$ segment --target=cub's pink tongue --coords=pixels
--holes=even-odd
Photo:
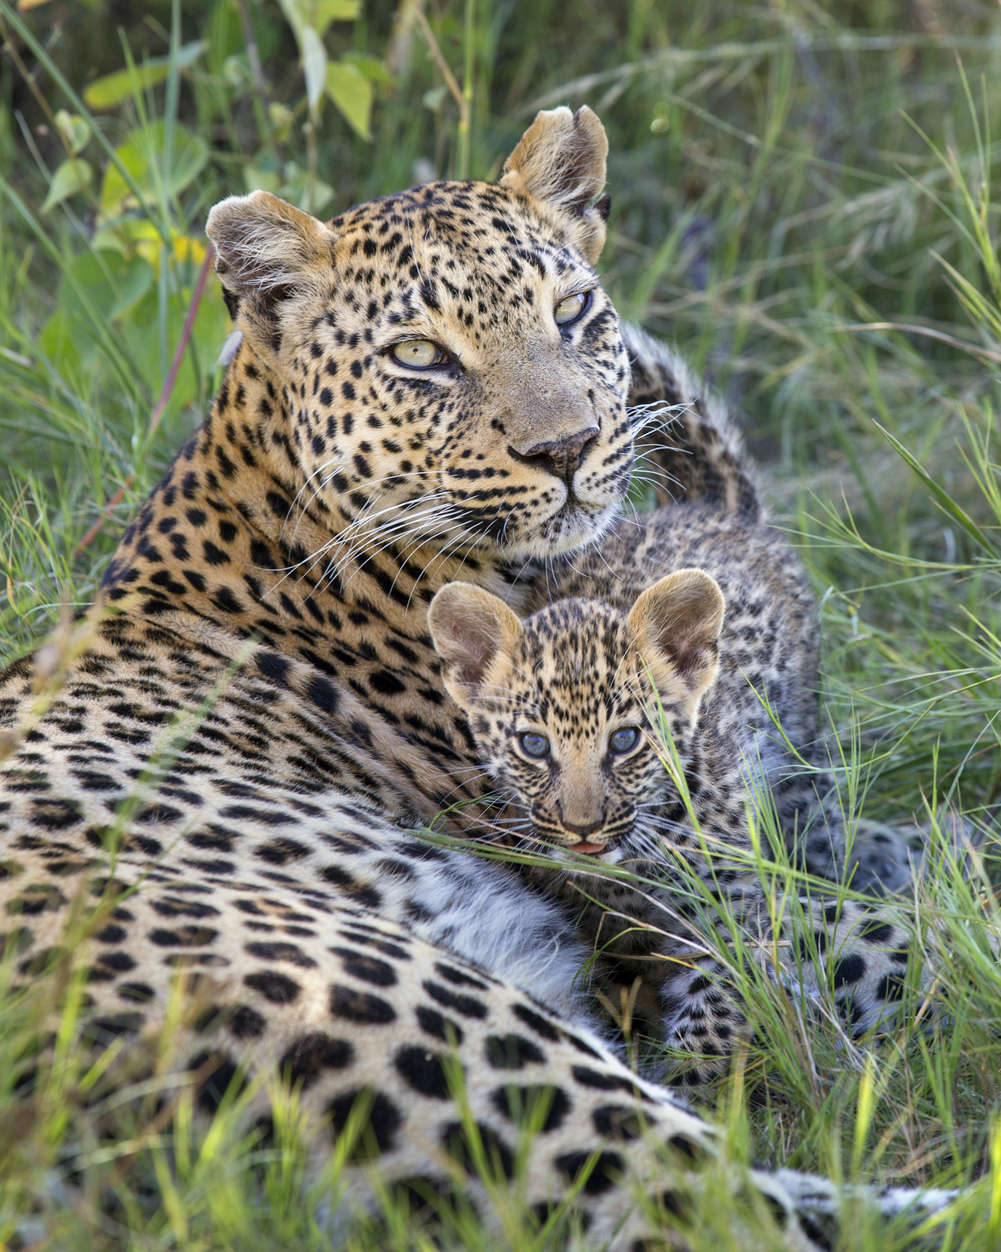
[[[586,854],[590,855],[602,853],[606,850],[606,845],[600,845],[582,841],[568,846],[569,850],[576,853]]]

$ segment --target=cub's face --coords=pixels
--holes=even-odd
[[[468,707],[471,728],[484,764],[504,796],[513,801],[512,829],[533,843],[590,854],[613,853],[635,830],[647,814],[655,815],[676,795],[652,730],[648,708],[653,694],[639,671],[623,617],[598,602],[563,601],[528,618],[518,643],[495,664],[480,694]],[[664,713],[682,753],[689,730],[684,710],[669,702]]]
[[[716,675],[715,643],[722,620],[722,598],[714,581],[700,571],[679,571],[646,590],[627,615],[602,602],[579,600],[560,601],[521,621],[497,598],[466,584],[449,584],[436,595],[428,615],[433,637],[445,664],[445,687],[465,711],[485,768],[513,805],[512,832],[555,848],[605,856],[614,862],[640,853],[642,843],[670,837],[670,820],[677,826],[684,810],[669,818],[682,800],[685,785],[678,775],[688,765],[699,702]]]
[[[218,267],[247,346],[281,382],[280,413],[265,415],[287,448],[303,500],[331,530],[368,548],[382,539],[406,550],[428,540],[458,556],[485,545],[512,559],[551,555],[599,536],[619,508],[632,465],[631,429],[624,410],[629,370],[614,311],[592,268],[604,236],[604,223],[592,203],[604,180],[605,136],[593,113],[557,110],[539,116],[509,159],[500,183],[438,182],[372,202],[323,224],[264,193],[228,200],[214,209],[207,228],[219,255]]]

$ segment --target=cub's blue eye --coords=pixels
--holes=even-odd
[[[525,756],[534,759],[544,759],[549,755],[550,747],[548,739],[544,734],[533,732],[524,732],[518,735],[518,744]]]
[[[632,751],[639,742],[640,732],[637,727],[628,727],[617,730],[610,736],[609,743],[610,751],[615,754],[622,755]]]

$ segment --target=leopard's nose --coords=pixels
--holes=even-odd
[[[508,448],[515,460],[535,465],[561,479],[569,485],[587,450],[600,434],[597,426],[592,426],[561,439],[539,442],[520,450],[513,447]]]

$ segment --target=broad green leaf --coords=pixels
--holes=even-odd
[[[331,23],[335,21],[350,20],[356,19],[360,11],[360,0],[314,0],[311,6],[312,12],[312,24],[321,34],[325,32]]]
[[[65,367],[98,363],[106,354],[101,342],[109,332],[108,324],[134,308],[151,289],[154,278],[153,268],[141,256],[125,257],[115,252],[91,250],[76,257],[65,267],[60,284],[56,310],[43,329],[39,342],[40,351]],[[116,328],[112,333],[117,337],[120,331]]]
[[[61,109],[56,112],[55,121],[61,135],[74,156],[78,155],[88,142],[91,136],[90,125],[81,117]]]
[[[332,22],[339,20],[355,20],[360,10],[360,0],[279,0],[280,5],[301,46],[301,31],[306,28],[312,28],[321,38]]]
[[[152,266],[141,256],[124,257],[114,252],[86,252],[75,258],[67,268],[64,289],[60,294],[60,305],[76,317],[86,320],[90,315],[87,311],[87,306],[97,311],[105,321],[113,321],[133,307],[144,295],[153,282],[154,274]]]
[[[152,287],[115,331],[120,331],[130,362],[147,384],[151,399],[159,396],[165,382],[171,359],[178,345],[193,296],[193,285],[168,295],[165,308],[161,304],[160,293]],[[199,393],[208,383],[207,373],[211,370],[230,328],[228,314],[223,302],[206,292],[198,307],[189,344],[173,387],[167,409],[168,414],[176,413],[186,404],[207,398]],[[166,316],[166,335],[161,334],[161,319]],[[195,368],[196,360],[200,366],[199,372]]]
[[[323,92],[327,77],[327,54],[323,44],[315,29],[307,25],[300,31],[300,45],[305,79],[307,99],[310,115],[315,118]]]
[[[373,95],[373,84],[355,65],[342,61],[328,64],[326,78],[327,93],[356,132],[365,139],[370,139],[370,119]]]
[[[84,88],[83,97],[88,106],[95,109],[105,109],[114,107],[144,90],[165,80],[170,72],[172,61],[170,55],[148,59],[140,65],[120,70],[96,80]],[[206,46],[205,42],[199,40],[184,45],[178,50],[174,64],[179,72],[187,68],[201,56]]]
[[[166,123],[158,120],[132,132],[115,153],[135,182],[146,205],[157,203],[163,193],[172,197],[190,184],[208,161],[209,151],[204,140],[177,123],[172,126],[172,167],[168,170],[161,168],[166,148]],[[100,212],[103,219],[120,215],[125,210],[137,207],[135,197],[116,167],[110,166],[105,171],[100,198]]]
[[[392,85],[394,81],[393,76],[385,64],[377,58],[363,53],[349,52],[342,59],[347,63],[354,65],[368,78],[374,82]]]
[[[75,157],[63,161],[54,173],[41,212],[46,213],[69,197],[87,188],[93,180],[93,170],[89,162],[81,158]]]

